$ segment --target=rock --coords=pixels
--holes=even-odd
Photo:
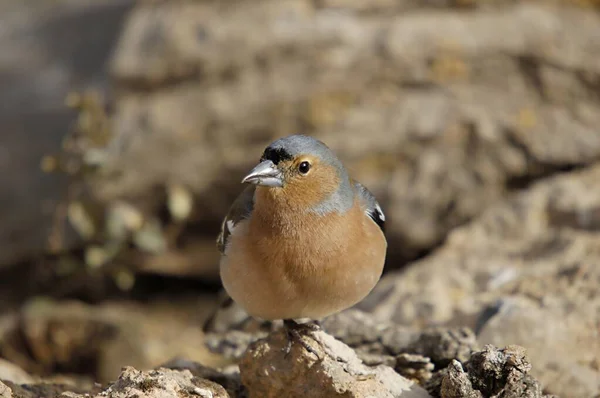
[[[18,366],[6,360],[0,358],[0,380],[12,382],[16,384],[30,384],[34,382],[35,378],[31,376],[24,370]],[[0,388],[0,398],[2,393]]]
[[[516,344],[526,347],[534,367],[530,374],[537,378],[548,393],[561,396],[590,397],[600,391],[600,369],[597,358],[600,351],[600,297],[598,293],[600,278],[600,253],[597,249],[600,226],[600,188],[596,182],[600,179],[600,164],[588,169],[570,172],[540,181],[509,199],[489,208],[476,220],[452,232],[443,246],[430,256],[414,263],[400,273],[389,272],[375,289],[372,296],[380,299],[379,305],[373,307],[366,298],[366,308],[374,316],[373,323],[394,321],[406,327],[419,328],[429,325],[438,325],[448,328],[454,325],[467,326],[476,332],[479,343],[501,346]],[[451,360],[454,353],[444,357]]]
[[[229,398],[230,396],[224,388],[218,384],[211,381],[194,376],[188,369],[179,371],[163,368],[147,371],[141,371],[131,367],[125,367],[117,380],[101,391],[98,387],[87,391],[75,390],[69,386],[44,382],[18,385],[10,382],[0,383],[0,398],[82,398],[87,397],[99,398],[103,397],[118,398],[158,398],[162,397],[185,398],[193,397],[204,398]]]
[[[401,354],[396,357],[395,369],[398,373],[411,380],[414,380],[421,385],[425,384],[432,377],[432,373],[435,367],[429,358],[416,354]]]
[[[11,398],[13,397],[12,390],[6,385],[0,381],[0,398]]]
[[[428,384],[428,388],[432,395],[444,398],[459,397],[468,397],[472,398],[496,396],[505,398],[514,397],[542,398],[542,390],[538,381],[528,374],[531,369],[531,365],[525,355],[525,349],[519,346],[509,346],[501,350],[488,344],[482,351],[474,353],[463,367],[459,361],[453,360],[448,367],[436,375],[436,379]]]
[[[322,322],[322,327],[328,333],[341,340],[352,347],[357,347],[382,341],[382,336],[386,335],[387,330],[395,326],[387,322],[378,322],[369,314],[360,310],[350,309],[325,318]],[[402,336],[407,346],[409,341],[414,338],[414,333],[409,330],[398,330],[394,329],[393,334]]]
[[[240,376],[239,367],[235,364],[224,367],[220,369],[216,369],[205,366],[199,363],[179,358],[162,365],[162,367],[177,370],[188,370],[196,377],[211,381],[223,386],[231,397],[243,397],[245,393],[245,389],[241,383]]]
[[[535,358],[537,366],[543,365],[545,388],[550,391],[563,391],[566,385],[570,396],[584,397],[590,391],[600,391],[600,380],[599,369],[594,367],[592,356],[597,358],[600,351],[600,345],[594,341],[594,335],[599,336],[592,330],[582,331],[591,335],[586,339],[590,344],[590,361],[588,366],[576,362],[571,358],[584,354],[585,347],[572,337],[582,334],[581,325],[577,323],[577,317],[573,319],[569,316],[558,318],[557,314],[550,310],[542,308],[531,300],[523,298],[504,299],[499,306],[498,311],[481,329],[479,339],[488,343],[501,346],[510,342],[522,342],[527,345],[528,356]],[[548,325],[542,327],[544,331],[539,331],[541,325]],[[532,331],[537,331],[532,337]]]
[[[478,348],[474,333],[469,328],[430,328],[422,331],[387,322],[378,322],[371,314],[355,309],[350,309],[325,318],[321,323],[323,330],[355,349],[356,353],[363,362],[371,364],[387,364],[393,366],[396,362],[395,356],[407,354],[407,358],[421,358],[440,368],[444,367],[454,359],[464,361],[469,358],[470,354]],[[234,329],[220,332],[212,332],[206,335],[207,346],[214,352],[221,354],[228,358],[238,359],[242,357],[250,344],[260,338],[267,336],[268,330],[248,328],[236,317],[235,322],[228,325]],[[220,327],[227,330],[227,323],[221,323]],[[275,325],[271,324],[269,329],[275,331]],[[408,372],[413,371],[407,368]]]
[[[127,398],[135,396],[142,398],[156,398],[163,397],[186,398],[192,397],[207,398],[229,398],[229,395],[223,387],[213,382],[207,380],[195,378],[189,370],[177,371],[163,368],[146,372],[137,370],[131,367],[126,367],[121,374],[118,380],[96,397]]]
[[[0,358],[0,398],[36,398],[45,397],[52,398],[64,391],[91,392],[97,390],[97,385],[90,378],[83,375],[72,374],[68,375],[54,374],[44,378],[30,374],[15,364]]]
[[[390,355],[372,353],[368,352],[364,352],[363,350],[358,350],[356,353],[360,360],[366,365],[370,367],[378,366],[379,365],[383,365],[391,367],[395,367],[397,361],[395,357]],[[405,376],[407,376],[400,372],[399,373]],[[395,368],[397,371],[399,369]]]
[[[131,303],[111,303],[93,306],[74,301],[65,302],[45,300],[34,300],[24,306],[19,315],[0,318],[0,354],[30,372],[47,378],[56,372],[88,375],[101,382],[114,380],[123,366],[135,366],[142,369],[153,368],[177,356],[185,356],[191,360],[200,361],[210,366],[220,366],[223,361],[220,357],[211,353],[205,346],[203,333],[193,317],[198,311],[198,304],[187,309],[175,302],[165,304],[161,310],[158,303],[148,307]]]
[[[417,2],[380,2],[359,7],[356,1],[262,0],[250,2],[231,2],[227,8],[206,2],[140,3],[129,16],[110,65],[117,91],[111,120],[116,138],[108,147],[109,158],[94,192],[104,204],[128,197],[141,205],[155,202],[154,187],[176,182],[189,188],[195,198],[195,210],[190,218],[189,245],[170,249],[190,261],[152,268],[154,272],[198,275],[198,270],[216,269],[217,249],[209,249],[224,213],[242,188],[238,181],[270,140],[301,131],[326,141],[339,154],[354,176],[375,192],[388,216],[389,268],[396,268],[439,245],[453,228],[476,217],[489,206],[536,179],[576,167],[590,165],[600,157],[600,137],[595,128],[600,122],[595,82],[599,75],[597,37],[600,31],[600,15],[582,9],[544,2],[502,2],[496,6],[473,5],[466,13],[455,1],[436,2],[437,8]],[[156,213],[164,204],[153,203]],[[207,250],[193,251],[199,245]]]
[[[462,362],[466,361],[477,347],[477,342],[474,334],[469,328],[454,329],[434,328],[423,331],[418,338],[405,349],[407,352],[414,353],[430,358],[437,368],[441,368],[446,367],[449,363],[455,359]]]
[[[465,366],[474,387],[480,391],[486,396],[492,396],[537,397],[541,396],[541,388],[538,382],[528,374],[532,367],[526,355],[526,350],[522,347],[514,345],[502,349],[498,349],[490,345],[486,345],[482,351],[473,354]]]
[[[323,328],[330,334],[357,350],[357,354],[364,360],[374,361],[372,355],[380,355],[380,362],[385,362],[387,355],[396,356],[410,351],[410,346],[419,338],[420,332],[414,328],[404,326],[381,320],[376,319],[369,313],[353,308],[325,318],[322,322]]]
[[[305,343],[311,346],[320,359],[317,358],[296,341],[287,357],[284,350],[288,340],[285,331],[280,330],[252,344],[240,362],[240,370],[242,382],[246,387],[250,397],[304,397],[308,394],[312,397],[337,397],[341,395],[352,397],[428,397],[425,390],[394,372],[392,368],[382,365],[371,368],[364,365],[351,348],[322,331],[313,332],[314,338],[302,336]]]
[[[440,387],[440,397],[456,398],[460,397],[475,398],[482,398],[483,396],[480,391],[474,389],[468,376],[464,371],[459,361],[452,361],[446,372],[442,372],[443,376]]]
[[[425,386],[433,396],[446,397],[541,397],[540,383],[528,374],[532,367],[522,347],[514,346],[498,349],[490,345],[467,356],[456,342],[473,335],[465,331],[462,336],[436,328],[416,334],[416,338],[407,345],[407,349],[430,351],[440,359],[455,353],[464,363],[452,358],[447,367],[435,366],[431,359],[419,354],[405,353],[394,356],[364,352],[360,355],[348,346],[322,330],[303,335],[292,344],[289,354],[285,352],[288,340],[284,329],[276,329],[264,337],[249,343],[240,339],[237,349],[246,349],[239,362],[239,366],[235,364],[213,367],[179,357],[162,364],[154,370],[143,372],[127,365],[117,380],[103,387],[99,384],[84,385],[55,377],[46,379],[32,378],[21,384],[7,381],[0,385],[0,392],[7,398],[51,397],[60,396],[65,398],[104,397],[191,397],[299,397],[303,396],[320,397],[420,397],[425,398],[430,396],[420,385]],[[352,315],[345,319],[358,319],[358,313]],[[369,315],[361,317],[369,324]],[[362,361],[362,357],[369,358],[369,362]],[[309,352],[304,345],[312,347]],[[43,346],[38,342],[38,351]],[[75,313],[71,308],[70,317]],[[437,350],[431,348],[437,344]]]
[[[70,384],[66,384],[49,379],[39,379],[25,383],[17,383],[4,380],[0,382],[0,398],[99,398],[103,397],[118,398],[129,398],[133,397],[142,398],[176,397],[187,398],[191,397],[208,398],[218,398],[241,397],[242,390],[239,384],[239,372],[219,372],[190,361],[176,363],[173,360],[172,365],[181,367],[176,370],[163,367],[147,371],[141,371],[129,366],[125,367],[121,372],[117,380],[103,387],[99,383],[83,388]],[[208,377],[219,378],[231,387],[234,394],[230,395],[224,387],[218,383],[208,379]]]
[[[355,348],[373,344],[382,344],[393,353],[399,351],[394,349],[393,345],[403,347],[399,350],[406,348],[411,341],[416,338],[416,331],[387,322],[376,322],[372,316],[366,312],[352,308],[324,318],[321,322],[323,329],[328,333],[352,347]],[[265,337],[267,332],[275,330],[282,322],[269,322],[259,323],[248,315],[240,306],[233,302],[232,303],[215,312],[207,329],[212,346],[216,349],[221,344],[231,347],[237,347],[245,345],[241,340],[249,340],[248,333],[253,334],[259,331],[264,333],[258,337]]]
[[[93,388],[83,390],[75,387],[71,384],[52,383],[43,381],[30,384],[17,384],[7,381],[4,382],[0,381],[0,398],[55,398],[64,394],[80,397],[84,392],[94,393],[97,389]]]
[[[326,318],[322,323],[324,330],[357,350],[359,357],[364,350],[373,353],[403,355],[429,359],[439,368],[445,367],[454,359],[461,361],[467,360],[472,352],[478,348],[476,338],[473,332],[467,328],[450,328],[434,327],[421,330],[392,323],[377,319],[370,314],[356,309],[350,309]]]

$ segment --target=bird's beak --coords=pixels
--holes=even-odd
[[[269,187],[283,187],[283,175],[273,162],[269,160],[265,160],[252,169],[248,175],[246,175],[242,181],[242,183],[249,183]]]

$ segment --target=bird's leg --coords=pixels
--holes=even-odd
[[[303,324],[298,324],[299,327],[304,329],[308,331],[313,331],[311,332],[319,331],[322,329],[319,321],[317,320],[311,320],[310,322],[302,323]]]
[[[292,319],[287,319],[283,321],[287,336],[288,340],[285,349],[284,347],[285,356],[288,356],[291,350],[293,340],[299,343],[310,353],[314,354],[317,358],[321,359],[317,352],[308,344],[302,339],[302,334],[308,335],[312,332],[320,330],[320,326],[316,323],[312,323],[300,324]]]
[[[321,330],[320,322],[316,320],[312,320],[304,323],[299,323],[293,320],[289,320],[293,323],[295,328],[306,333],[315,332]]]

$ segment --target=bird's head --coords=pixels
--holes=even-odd
[[[272,196],[284,197],[288,200],[295,200],[307,206],[330,205],[339,205],[345,205],[351,198],[352,192],[347,172],[342,164],[330,148],[317,139],[303,135],[293,135],[274,141],[265,149],[258,165],[251,170],[241,182],[258,185],[262,190],[266,189]]]

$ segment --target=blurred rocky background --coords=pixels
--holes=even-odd
[[[340,390],[353,397],[414,395],[451,397],[528,396],[599,397],[600,387],[600,5],[596,0],[174,0],[0,0],[0,381],[0,397],[78,396],[85,392],[107,396],[306,396],[335,396]],[[214,243],[222,217],[242,187],[239,182],[270,140],[301,131],[323,140],[338,153],[353,175],[375,193],[386,212],[389,249],[384,279],[363,303],[326,321],[319,353],[335,352],[340,360],[318,362],[293,352],[294,365],[266,349],[280,345],[277,335],[252,344],[271,327],[244,321],[234,309],[203,330],[219,299],[218,254]],[[363,384],[364,366],[379,367]]]

